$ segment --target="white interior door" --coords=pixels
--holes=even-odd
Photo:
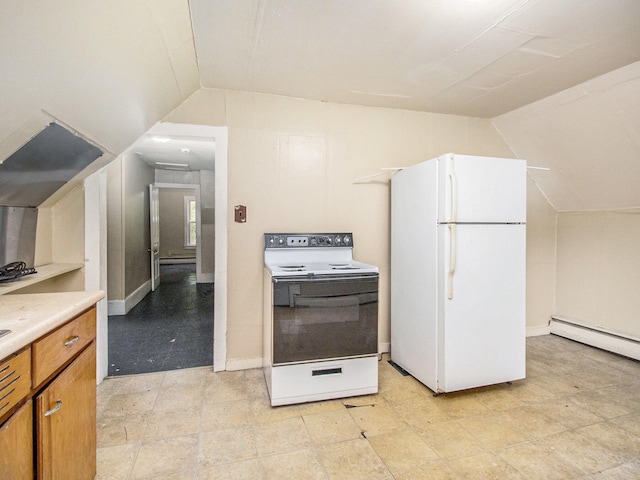
[[[150,250],[149,248],[151,264],[151,290],[153,291],[160,285],[160,261],[159,244],[160,240],[159,233],[159,189],[152,184],[149,185],[150,203],[150,210],[149,214],[150,222]]]

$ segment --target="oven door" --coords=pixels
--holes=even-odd
[[[378,274],[313,277],[273,277],[273,365],[322,360],[378,354]]]

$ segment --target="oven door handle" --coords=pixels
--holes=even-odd
[[[380,276],[377,274],[369,274],[359,275],[346,275],[342,276],[334,275],[311,275],[288,277],[272,277],[273,283],[306,283],[320,281],[343,281],[366,280],[376,280]]]

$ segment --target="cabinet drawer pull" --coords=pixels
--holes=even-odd
[[[45,412],[43,416],[47,417],[57,412],[62,406],[62,401],[58,399],[57,401],[56,399],[56,406],[51,410]]]
[[[80,337],[76,335],[71,339],[65,342],[64,345],[65,346],[70,346],[76,343],[80,340]]]

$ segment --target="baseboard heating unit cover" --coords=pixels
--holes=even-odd
[[[550,333],[573,340],[624,356],[638,360],[640,360],[640,340],[609,331],[605,329],[594,326],[585,325],[574,321],[560,318],[552,317],[550,324]]]

